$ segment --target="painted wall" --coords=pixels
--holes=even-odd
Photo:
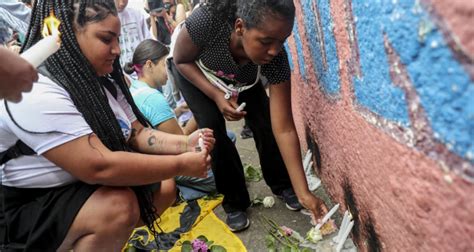
[[[450,1],[436,0],[415,1],[404,0],[296,0],[297,16],[293,33],[287,44],[293,72],[293,108],[302,143],[312,149],[318,164],[316,170],[335,202],[341,203],[352,212],[356,221],[352,236],[362,251],[474,251],[474,24],[474,1],[454,0]]]

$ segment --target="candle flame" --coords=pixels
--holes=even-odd
[[[59,28],[59,26],[61,22],[55,17],[53,12],[51,12],[50,16],[44,19],[44,23],[42,32],[42,36],[44,37],[54,35],[60,35]]]

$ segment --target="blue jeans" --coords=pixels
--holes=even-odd
[[[182,198],[187,201],[197,199],[216,192],[216,188],[213,171],[209,169],[207,178],[200,178],[184,176],[179,176],[175,177],[175,179],[177,186],[180,191]]]

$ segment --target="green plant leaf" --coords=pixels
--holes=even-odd
[[[291,247],[291,252],[300,252],[300,249],[298,247],[294,246],[295,247]]]
[[[255,206],[263,204],[263,199],[257,196],[251,201],[251,206]]]
[[[203,235],[201,235],[196,238],[202,241],[206,242],[209,240]]]
[[[192,249],[192,245],[190,241],[185,241],[182,243],[181,252],[192,252],[193,248]]]
[[[262,180],[262,174],[261,170],[256,168],[249,164],[245,164],[244,167],[244,173],[246,181],[251,182],[257,182],[261,180]]]
[[[313,250],[309,248],[306,248],[306,247],[302,249],[301,252],[313,252]]]
[[[210,247],[210,251],[213,252],[227,252],[227,251],[223,246],[217,245],[213,245]]]
[[[213,200],[219,198],[221,194],[220,194],[217,192],[213,192],[203,197],[204,200]]]
[[[282,248],[282,252],[292,252],[292,248],[289,246],[285,246]]]
[[[213,243],[214,245],[214,241],[207,241],[206,244],[209,248]]]
[[[265,237],[265,242],[267,249],[274,249],[275,251],[276,247],[276,240],[272,235],[268,234]]]

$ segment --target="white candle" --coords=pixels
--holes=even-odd
[[[305,171],[308,171],[309,174],[307,175],[313,175],[313,174],[309,172],[311,172],[310,168],[311,169],[313,165],[313,161],[310,161],[308,165],[305,167]]]
[[[202,136],[202,134],[200,134],[200,136],[198,140],[198,144],[200,149],[203,150],[204,150],[205,147],[204,142]]]
[[[246,104],[244,101],[243,104],[242,102],[236,110],[238,112],[240,112],[245,108]]]
[[[354,221],[351,221],[348,225],[345,231],[342,236],[339,240],[336,249],[336,251],[339,252],[341,251],[346,240],[354,224]]]
[[[308,165],[311,160],[312,155],[311,150],[308,150],[306,154],[303,162],[303,166],[305,169],[306,170],[308,166]]]
[[[47,36],[39,41],[37,43],[21,54],[22,59],[23,58],[36,68],[50,56],[56,52],[60,46],[59,34],[54,34],[51,36]]]
[[[343,221],[342,219],[341,225],[339,229],[339,231],[337,235],[334,239],[335,242],[338,243],[344,232],[350,220],[349,214],[350,213],[346,210],[344,214]]]
[[[323,218],[321,222],[317,224],[315,228],[318,229],[320,229],[332,216],[337,210],[339,208],[340,204],[336,204]]]

